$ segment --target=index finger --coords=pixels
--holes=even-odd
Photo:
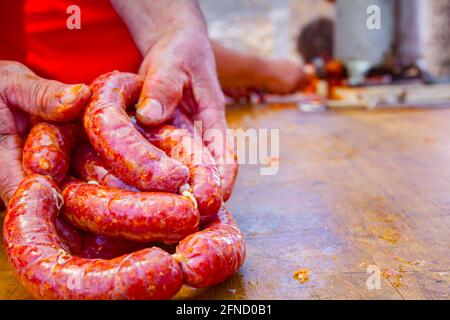
[[[225,116],[225,102],[223,94],[217,80],[211,76],[209,79],[194,81],[192,85],[195,99],[197,102],[197,109],[194,115],[194,120],[201,121],[203,132],[203,138],[207,147],[215,158],[216,164],[221,174],[222,196],[225,202],[230,196],[236,180],[238,168],[236,153],[234,149],[233,138],[227,130],[227,126]]]

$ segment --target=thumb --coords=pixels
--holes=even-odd
[[[139,101],[136,107],[136,116],[139,122],[146,126],[153,126],[158,125],[170,119],[175,109],[181,100],[183,93],[184,86],[187,80],[185,75],[180,72],[178,73],[172,69],[170,71],[162,67],[155,71],[147,73]]]
[[[37,116],[45,120],[61,122],[72,120],[82,111],[90,96],[90,92],[89,87],[83,84],[67,85],[57,81],[44,79],[37,76],[28,69],[21,73],[12,74],[8,83],[9,90],[5,90],[6,94],[7,105],[16,107],[29,114]]]

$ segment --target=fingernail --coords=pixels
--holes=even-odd
[[[63,90],[63,91],[60,97],[60,102],[65,105],[69,105],[73,103],[77,100],[78,96],[78,94],[82,89],[85,86],[81,84],[77,84],[77,85],[70,86]]]
[[[156,100],[146,98],[139,103],[137,107],[137,115],[138,119],[146,123],[151,123],[160,121],[162,118],[163,112],[163,108],[160,102]]]

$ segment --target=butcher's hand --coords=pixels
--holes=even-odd
[[[229,156],[230,147],[227,148],[225,110],[224,96],[219,84],[213,52],[208,37],[204,19],[196,1],[192,0],[144,0],[139,2],[119,0],[112,0],[113,5],[128,27],[144,58],[140,72],[145,80],[142,92],[136,110],[137,118],[140,123],[147,126],[154,126],[162,123],[171,118],[175,109],[180,106],[189,112],[194,121],[201,121],[204,142],[214,156],[221,171],[233,170],[235,158]]]
[[[68,85],[56,81],[40,78],[25,66],[17,62],[0,60],[0,195],[3,202],[7,204],[24,176],[22,165],[22,139],[26,131],[31,116],[35,119],[40,118],[44,120],[61,122],[71,120],[79,114],[90,97],[90,89],[84,84]]]

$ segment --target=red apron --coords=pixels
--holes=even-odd
[[[115,11],[108,0],[38,0],[12,1],[3,1],[0,10],[0,59],[7,59],[20,61],[40,76],[69,83],[76,83],[81,82],[88,83],[100,74],[116,69],[122,71],[137,72],[142,58],[127,28]],[[72,12],[67,14],[67,8],[72,5],[76,5],[81,9],[80,30],[75,29],[71,30],[66,26]]]

